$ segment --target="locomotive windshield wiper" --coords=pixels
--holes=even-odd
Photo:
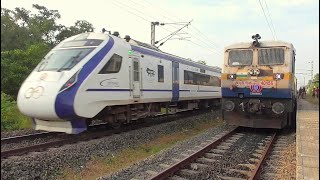
[[[44,61],[40,63],[38,68],[38,72],[42,71],[46,66],[47,63],[48,65],[48,61]],[[43,60],[44,60],[44,59],[43,58]]]
[[[48,56],[43,58],[42,60],[43,62],[42,61],[39,65],[38,72],[42,71],[47,65],[50,58],[54,53],[52,53]],[[43,61],[45,60],[47,60],[47,61]]]
[[[57,72],[59,72],[63,69],[64,69],[66,65],[70,62],[69,69],[73,68],[72,67],[71,65],[77,62],[78,62],[80,55],[82,52],[79,52],[76,56],[72,56],[66,63],[57,70]]]

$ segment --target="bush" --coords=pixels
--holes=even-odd
[[[49,51],[49,47],[45,44],[36,44],[29,46],[27,50],[20,50],[18,49],[9,51],[5,51],[1,52],[1,91],[15,98],[16,98],[20,87],[23,82],[37,65],[41,60]]]
[[[13,99],[13,98],[6,94],[2,92],[1,93],[1,131],[5,131],[22,129],[31,128],[32,126],[31,119],[28,117],[27,117],[20,113],[20,111],[19,111],[16,103]]]

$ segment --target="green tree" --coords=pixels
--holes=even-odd
[[[16,49],[21,49],[25,48],[30,41],[29,34],[30,34],[28,28],[19,26],[17,23],[17,19],[15,16],[15,12],[4,8],[1,8],[1,51],[11,50]]]
[[[1,21],[2,19],[1,28],[1,81],[2,85],[1,90],[5,93],[14,97],[16,97],[21,84],[52,47],[64,39],[73,35],[85,32],[92,32],[94,29],[91,23],[84,20],[77,20],[73,26],[68,27],[61,25],[56,22],[61,16],[57,10],[50,10],[43,6],[35,4],[33,6],[37,11],[37,13],[33,14],[29,11],[23,8],[17,8],[13,11],[5,8],[1,8]]]
[[[39,43],[41,44],[37,44],[31,45],[26,51],[18,49],[9,51],[5,51],[1,52],[1,91],[16,98],[19,89],[22,83],[41,60],[48,52],[50,50],[48,45],[43,43]]]
[[[52,47],[66,38],[80,33],[87,32],[93,32],[93,25],[85,20],[80,20],[76,21],[74,25],[69,27],[56,23],[61,17],[60,13],[56,10],[50,10],[43,6],[37,4],[33,4],[33,8],[37,10],[37,13],[33,14],[30,11],[23,8],[17,8],[13,11],[5,8],[1,8],[1,51],[4,51],[16,49],[25,49],[33,44],[43,43],[43,42],[47,43]]]
[[[56,37],[56,39],[57,43],[58,43],[69,37],[73,36],[74,35],[86,32],[93,32],[94,29],[92,24],[84,20],[79,20],[77,21],[76,21],[74,26],[67,27],[63,26],[62,27],[60,32]]]

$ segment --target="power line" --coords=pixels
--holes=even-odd
[[[192,25],[190,26],[199,32],[199,33],[203,35],[203,38],[204,36],[206,40],[209,40],[209,38],[203,33],[194,26]],[[218,48],[220,48],[220,47],[212,43],[211,44]]]
[[[268,25],[272,35],[275,40],[275,37],[270,25],[270,24],[268,20],[263,7],[260,0],[258,0],[261,8],[262,8],[262,10]]]
[[[139,15],[132,12],[133,11],[125,10],[126,11],[144,20],[150,23],[150,22],[152,22],[147,19]],[[120,6],[115,3],[111,3],[113,4],[120,8],[120,9],[124,9],[124,8]],[[127,5],[125,5],[117,1],[115,2],[117,2],[125,6]],[[126,7],[128,7],[131,8],[128,6]]]
[[[139,13],[144,15],[146,14],[132,7],[129,7],[129,6],[118,1],[115,1],[118,3],[123,6],[119,6],[118,4],[114,3],[113,4],[122,9],[144,20],[148,22],[149,23],[151,23],[151,21],[138,14]],[[221,52],[217,51],[207,42],[208,40],[209,39],[205,39],[206,41],[201,40],[201,38],[199,38],[185,31],[181,31],[187,33],[194,38],[201,42],[205,45],[209,47],[204,49],[210,49],[211,52],[216,52],[220,54],[222,54]],[[189,42],[198,46],[204,48],[204,47],[192,41],[189,41]],[[171,24],[167,24],[170,26],[174,28],[177,28],[173,25]],[[162,27],[165,30],[169,32],[173,32],[167,29]],[[150,16],[151,17],[157,20],[159,20],[160,19]],[[164,39],[169,36],[173,34],[172,33],[170,34],[164,38],[162,39]],[[138,3],[135,4],[137,4],[143,7],[146,7]],[[177,34],[174,35],[176,35],[182,38],[184,38],[183,37]],[[201,33],[200,30],[197,29],[197,31]],[[171,20],[173,19],[167,18],[165,18]],[[149,3],[147,3],[151,5],[153,4]],[[126,8],[122,7],[124,6],[128,8]],[[131,0],[130,1],[134,3],[135,3]],[[143,0],[146,2],[148,1]],[[213,51],[211,50],[215,50],[216,51]],[[128,10],[129,8],[130,10],[130,11]],[[193,28],[195,28],[194,25]]]
[[[202,39],[204,39],[206,44],[209,42],[209,43],[218,48],[219,48],[218,46],[211,42],[210,42],[211,40],[198,29],[194,26],[192,25],[190,27],[194,28],[194,29],[198,31],[196,32],[200,32],[196,34],[200,34],[199,33],[203,35],[204,38]],[[156,8],[159,9],[168,14],[169,14],[173,15],[170,12],[163,9],[159,7]],[[151,3],[146,0],[141,0],[143,1],[149,5],[150,6],[154,7],[152,3]],[[164,17],[169,20],[173,22],[177,20],[173,20],[173,19],[168,17],[161,14]],[[173,16],[170,17],[174,17],[180,21],[182,20],[181,18]],[[170,26],[175,28],[175,26],[174,25],[170,25]],[[205,42],[201,40],[200,40],[201,42]],[[181,32],[185,32],[187,31],[183,31]],[[199,38],[195,38],[197,39],[199,40]],[[191,35],[190,32],[189,34]],[[191,28],[190,30],[192,30]],[[195,37],[194,35],[193,37]],[[211,46],[210,44],[209,46]]]
[[[115,1],[122,5],[129,8],[130,9],[140,13],[141,14],[145,15],[146,14],[134,8],[130,7],[129,6],[118,1]],[[131,13],[139,17],[144,19],[145,21],[146,19],[134,13]],[[171,31],[166,28],[162,28],[165,30],[169,32],[173,32]],[[149,16],[152,17],[154,19],[158,20],[160,19],[153,17],[155,16]],[[144,6],[140,4],[138,3],[136,4],[139,4],[139,5],[144,7]],[[150,24],[152,22],[148,20],[147,20]],[[131,2],[135,3],[134,1],[130,0]],[[183,38],[182,36],[178,35],[179,37]],[[170,36],[170,34],[167,36],[166,37]],[[123,7],[117,6],[121,8]]]
[[[159,47],[165,43],[166,42],[177,33],[183,29],[184,28],[188,26],[193,20],[190,21],[185,25],[181,28],[172,33],[170,37],[159,45],[158,47]]]
[[[266,6],[267,12],[269,16],[270,21],[274,32],[274,34],[276,38],[277,40],[277,38],[274,26],[272,20],[269,10],[266,0],[264,0]]]

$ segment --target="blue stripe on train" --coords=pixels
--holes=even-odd
[[[113,46],[114,45],[114,41],[112,37],[110,37],[110,38],[106,45],[96,54],[86,63],[80,71],[78,75],[77,83],[75,85],[68,89],[58,94],[55,103],[55,110],[57,115],[61,118],[72,118],[76,117],[76,115],[74,109],[74,102],[75,96],[81,84],[96,67],[110,50]]]
[[[130,89],[88,89],[85,91],[115,91],[113,92],[120,91],[130,91]],[[154,92],[170,92],[173,90],[167,89],[169,90],[165,89],[141,89],[141,91]],[[197,92],[218,92],[220,91],[210,90],[197,90]],[[184,92],[189,92],[192,90],[183,90],[179,89],[179,91]]]
[[[233,90],[231,90],[228,88],[223,88],[221,89],[222,95],[222,97],[239,97],[239,93],[243,93],[245,98],[249,97],[253,98],[252,97],[273,98],[280,98],[291,99],[292,97],[291,89],[281,89],[277,88],[272,89],[270,88],[266,88],[262,89],[261,94],[261,95],[254,94],[256,95],[249,94],[251,93],[251,92],[250,88],[237,88]]]

